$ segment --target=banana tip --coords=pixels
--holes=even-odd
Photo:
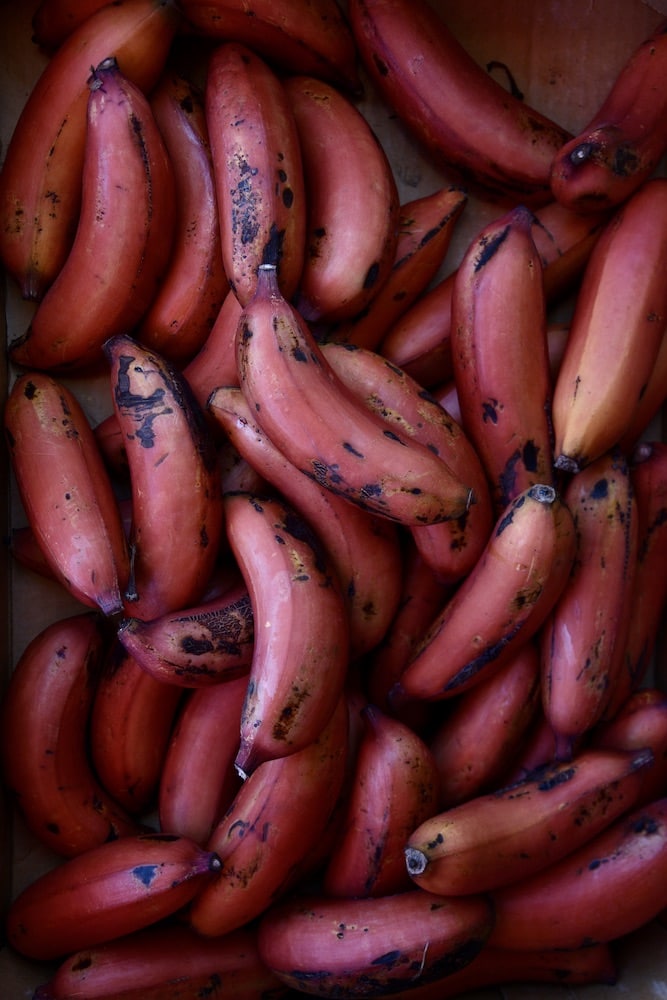
[[[428,865],[428,858],[421,850],[408,846],[404,852],[407,871],[411,877],[419,876],[424,873]]]

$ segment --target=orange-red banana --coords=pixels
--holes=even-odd
[[[40,0],[33,14],[31,23],[33,41],[41,48],[52,54],[78,26],[105,4],[109,0]]]
[[[342,592],[334,570],[313,528],[293,508],[278,498],[239,493],[225,496],[226,534],[248,589],[255,625],[255,634],[246,699],[241,719],[239,752],[235,761],[243,774],[250,774],[261,762],[302,750],[315,739],[330,718],[341,697],[349,660],[349,627]]]
[[[524,489],[536,483],[553,483],[552,435],[549,414],[551,388],[546,331],[546,312],[542,267],[531,233],[534,218],[521,205],[487,224],[471,242],[458,268],[452,296],[451,348],[454,374],[463,427],[474,445],[487,474],[497,514]]]
[[[123,73],[137,85],[148,92],[161,73],[179,21],[172,0],[125,0],[119,3],[108,4],[83,23],[48,62],[34,86],[16,124],[6,151],[0,182],[0,256],[6,270],[14,278],[25,298],[40,300],[64,264],[74,237],[80,204],[86,130],[87,82],[91,69],[107,57],[115,55]],[[83,284],[84,294],[90,290]]]
[[[446,892],[453,895],[487,892],[518,881],[548,867],[590,840],[638,803],[643,785],[643,771],[653,763],[653,753],[648,749],[640,751],[585,750],[570,762],[549,764],[516,784],[483,795],[475,796],[428,819],[412,832],[405,846],[406,867],[416,885],[429,892]]]
[[[308,522],[321,540],[337,572],[348,614],[350,649],[350,657],[354,659],[368,652],[382,639],[396,611],[400,596],[401,555],[397,530],[388,520],[374,517],[301,474],[260,428],[240,388],[221,386],[210,395],[208,409],[236,449]]]
[[[563,128],[507,91],[471,57],[445,23],[444,17],[423,0],[350,0],[349,11],[350,22],[363,64],[381,96],[441,168],[455,169],[497,196],[535,203],[551,199],[549,183],[552,158],[571,136]]]
[[[335,86],[356,95],[361,88],[354,41],[347,20],[335,0],[311,0],[305,5],[299,0],[283,0],[278,6],[271,0],[255,0],[250,17],[245,0],[180,0],[179,5],[191,30],[207,38],[224,42],[231,40],[246,45],[287,73],[306,73],[328,80]]]
[[[667,256],[667,178],[656,178],[647,182],[620,207],[606,225],[591,254],[577,295],[567,343],[554,388],[552,406],[555,465],[569,473],[580,469],[617,443],[631,423],[635,406],[639,403],[656,360],[667,322],[667,284],[664,279]]]
[[[167,613],[147,621],[132,617],[121,619],[118,628],[118,638],[126,650],[134,657],[141,668],[156,680],[169,685],[193,688],[213,685],[248,672],[253,652],[255,622],[250,598],[243,580],[218,596],[194,606]]]
[[[355,760],[351,789],[344,812],[341,830],[329,856],[323,876],[323,890],[328,895],[346,897],[383,896],[411,888],[404,861],[403,850],[406,839],[415,827],[432,815],[439,807],[437,771],[432,753],[425,742],[407,724],[392,718],[369,703],[361,711],[365,726]]]
[[[324,81],[309,76],[289,76],[284,83],[289,102],[295,116],[302,153],[307,205],[305,260],[295,304],[306,321],[336,322],[349,319],[364,310],[389,278],[395,260],[400,218],[400,203],[397,185],[389,159],[373,130],[356,105],[343,93]],[[363,219],[363,225],[351,224],[354,219]]]
[[[123,435],[131,482],[132,508],[131,541],[134,571],[125,598],[125,614],[146,620],[198,603],[214,568],[224,530],[224,517],[217,451],[201,409],[181,375],[166,361],[126,335],[118,335],[104,345],[109,364],[114,410]]]
[[[258,53],[239,43],[223,42],[213,50],[208,63],[205,91],[205,105],[217,196],[222,256],[229,283],[243,307],[253,297],[256,288],[258,265],[265,263],[276,265],[279,286],[286,299],[292,299],[301,276],[305,254],[307,204],[301,147],[294,114],[281,79]]]
[[[77,600],[110,616],[122,610],[122,593],[128,581],[130,567],[127,540],[116,496],[91,426],[81,404],[73,391],[46,373],[34,372],[19,375],[13,383],[4,409],[4,428],[12,466],[28,523],[51,571]]]
[[[295,870],[319,844],[343,785],[348,744],[348,700],[343,696],[320,734],[313,742],[296,753],[262,763],[244,782],[226,813],[214,829],[206,844],[222,860],[219,876],[200,891],[189,907],[188,920],[195,930],[207,936],[223,935],[259,917],[284,890]]]
[[[323,345],[324,356],[338,376],[365,406],[385,421],[388,427],[422,444],[441,458],[460,480],[469,484],[475,498],[461,517],[444,521],[438,524],[412,527],[413,538],[427,563],[432,566],[445,583],[455,583],[464,577],[475,565],[488,539],[494,520],[491,494],[485,472],[476,450],[461,426],[413,379],[376,352],[350,344],[329,343]]]
[[[84,613],[59,620],[46,627],[28,643],[16,664],[3,700],[1,740],[4,780],[27,826],[40,842],[60,856],[73,857],[109,840],[138,832],[138,825],[101,785],[92,768],[87,748],[87,727],[95,686],[105,652],[106,634],[94,613]]]
[[[177,912],[189,902],[204,882],[220,869],[219,857],[186,838],[156,833],[122,837],[66,860],[33,880],[11,901],[6,924],[9,944],[21,955],[39,960],[60,958],[71,952],[103,943],[146,927]]]
[[[431,194],[401,204],[398,225],[398,237],[392,269],[386,281],[364,310],[353,318],[331,326],[326,335],[327,340],[353,344],[367,349],[376,350],[388,331],[424,291],[435,277],[446,256],[458,221],[468,201],[467,195],[459,188],[447,186],[438,189]]]
[[[667,21],[663,20],[652,34],[641,43],[622,67],[602,103],[586,126],[557,152],[551,167],[551,189],[555,198],[564,205],[582,212],[618,205],[632,195],[653,173],[667,149],[667,94],[663,85],[667,68]]]
[[[191,690],[182,704],[168,746],[159,783],[158,808],[160,827],[163,831],[190,837],[201,844],[205,844],[239,789],[241,780],[234,766],[239,740],[240,718],[247,687],[247,677],[243,676],[210,687]]]
[[[48,981],[40,986],[34,994],[34,1000],[167,1000],[193,1000],[197,997],[215,997],[221,988],[236,1000],[258,1000],[281,997],[286,990],[260,960],[257,947],[257,934],[255,928],[243,928],[218,938],[208,939],[194,932],[183,923],[175,920],[141,930],[96,947],[77,951],[59,964]]]
[[[494,946],[533,949],[579,947],[614,941],[636,930],[658,915],[665,907],[665,880],[667,876],[667,799],[662,798],[617,820],[607,829],[560,861],[531,877],[492,893],[496,920],[488,942]]]
[[[138,663],[116,643],[112,643],[96,686],[89,717],[88,742],[91,761],[98,778],[108,793],[132,815],[145,815],[156,803],[157,791],[168,742],[181,696],[179,689],[161,683],[141,669]]]
[[[557,739],[557,756],[567,759],[574,741],[585,734],[603,715],[623,668],[637,558],[638,532],[637,508],[627,463],[617,452],[608,452],[572,477],[564,492],[564,499],[574,519],[577,541],[577,549],[570,576],[541,630],[540,638],[543,709]]]
[[[502,775],[522,744],[530,726],[536,718],[540,703],[540,677],[538,649],[535,643],[529,640],[504,667],[460,696],[439,721],[429,740],[429,747],[435,760],[438,774],[440,808],[448,808],[490,790]]]
[[[520,646],[537,632],[558,599],[567,581],[575,552],[575,535],[572,515],[552,486],[538,484],[519,495],[499,517],[480,559],[431,623],[390,695],[397,704],[414,699],[436,700],[457,695],[488,676],[512,658]]]
[[[162,282],[135,333],[140,341],[180,366],[188,362],[202,347],[217,317],[229,287],[223,263],[214,173],[202,91],[190,81],[173,72],[166,72],[150,95],[150,106],[172,165],[175,191],[175,216],[172,251]]]
[[[274,267],[261,268],[257,294],[242,313],[237,333],[238,372],[241,387],[264,432],[301,472],[366,510],[404,524],[423,524],[463,515],[470,504],[472,489],[422,444],[390,430],[382,420],[369,412],[337,377],[302,316],[279,294]]]
[[[651,802],[667,793],[667,695],[657,687],[646,687],[631,693],[613,718],[608,721],[604,720],[590,733],[590,745],[595,748],[619,750],[639,750],[647,746],[653,754],[653,765],[645,770],[645,778],[641,802]]]
[[[270,907],[260,922],[258,936],[260,957],[277,976],[290,987],[309,994],[328,997],[394,995],[418,983],[424,984],[462,968],[480,952],[489,936],[493,915],[487,897],[477,895],[460,898],[436,895],[414,889],[402,893],[359,899],[329,898],[323,895],[300,894]]]
[[[102,345],[107,338],[133,328],[151,303],[168,264],[173,232],[174,187],[172,166],[146,96],[121,70],[117,60],[109,58],[96,65],[89,78],[89,98],[80,213],[74,241],[62,268],[37,307],[27,330],[9,345],[10,357],[17,366],[55,370],[95,368],[103,361]],[[86,309],[79,307],[85,299]]]

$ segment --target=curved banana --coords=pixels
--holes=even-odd
[[[220,860],[213,851],[206,850],[187,838],[157,833],[123,837],[91,849],[52,868],[29,883],[10,903],[6,924],[9,944],[22,956],[39,960],[57,959],[82,948],[88,948],[144,928],[175,913],[188,903],[207,880],[220,870]]]
[[[303,73],[321,77],[353,95],[357,95],[361,88],[354,40],[345,16],[335,0],[311,0],[306,6],[299,0],[281,0],[279,7],[271,0],[254,0],[251,17],[244,0],[180,0],[179,5],[186,19],[186,25],[198,35],[224,42],[231,40],[246,45],[287,73]]]
[[[619,447],[630,457],[635,447],[645,438],[655,436],[651,424],[658,415],[667,398],[667,337],[663,336],[660,342],[657,353],[646,384],[638,401],[632,409],[627,423],[618,441]]]
[[[185,1000],[196,997],[215,996],[223,982],[225,991],[236,1000],[278,999],[284,992],[279,981],[262,963],[258,954],[256,929],[243,928],[218,938],[208,939],[194,932],[184,924],[175,921],[140,930],[92,948],[77,951],[61,962],[47,982],[38,987],[32,1000],[119,1000]]]
[[[235,343],[237,329],[243,308],[231,288],[224,300],[215,322],[206,340],[198,352],[183,368],[183,374],[200,404],[204,409],[211,394],[218,386],[238,385],[238,379]]]
[[[546,308],[543,284],[543,271],[532,236],[533,217],[522,205],[485,225],[466,250],[458,269],[452,296],[451,346],[454,374],[463,427],[475,447],[490,482],[496,513],[504,509],[517,495],[535,483],[554,484],[551,423],[549,417],[551,386],[546,330]]]
[[[641,398],[658,354],[667,321],[667,285],[663,279],[667,259],[667,178],[656,178],[647,182],[618,209],[601,234],[591,254],[577,295],[567,343],[554,388],[552,404],[555,466],[568,473],[581,469],[617,443],[630,425],[634,409]]]
[[[223,935],[259,917],[276,897],[285,892],[291,878],[323,836],[344,781],[348,744],[348,710],[346,696],[341,696],[329,720],[315,740],[298,752],[261,763],[245,780],[226,813],[212,832],[206,845],[222,860],[219,876],[200,891],[190,905],[187,918],[194,929],[205,936]]]
[[[102,60],[89,77],[89,97],[81,208],[76,235],[65,264],[37,307],[26,332],[9,343],[10,359],[18,366],[53,370],[94,369],[104,360],[102,346],[107,338],[133,328],[151,303],[168,263],[172,240],[174,193],[172,166],[148,102],[142,91],[123,75],[115,58]],[[77,308],[84,297],[86,309]]]
[[[211,151],[202,92],[190,81],[175,73],[165,72],[150,95],[150,106],[173,168],[175,192],[175,218],[171,256],[160,286],[133,335],[144,344],[179,366],[186,364],[203,346],[213,326],[229,288],[222,257],[218,209]]]
[[[39,0],[32,17],[31,23],[33,42],[48,53],[53,53],[80,24],[105,4],[106,0]]]
[[[428,743],[437,767],[441,808],[449,808],[494,788],[522,745],[530,727],[537,717],[540,701],[540,678],[539,657],[536,643],[528,641],[519,648],[514,657],[498,671],[463,694],[452,704],[451,709],[437,725]]]
[[[564,500],[571,512],[576,527],[577,551],[570,576],[559,598],[542,627],[540,636],[543,709],[556,737],[556,755],[567,760],[574,740],[586,734],[603,715],[623,668],[637,560],[638,532],[637,508],[627,463],[617,452],[608,452],[572,477],[564,492]]]
[[[221,386],[213,391],[208,401],[208,410],[241,455],[307,520],[322,542],[337,572],[348,615],[351,659],[356,659],[377,645],[384,635],[398,606],[400,589],[401,555],[397,530],[388,520],[374,517],[322,487],[315,481],[300,474],[294,466],[271,442],[259,426],[240,388]]]
[[[554,157],[551,172],[551,189],[555,198],[564,205],[581,212],[619,205],[634,193],[654,172],[667,148],[667,95],[663,84],[667,67],[667,20],[663,20],[652,34],[641,43],[621,68],[602,104],[579,134],[569,140]]]
[[[279,286],[286,299],[292,299],[302,273],[306,244],[306,194],[301,145],[293,110],[280,77],[257,52],[239,43],[228,41],[220,44],[213,51],[208,62],[205,89],[205,105],[217,199],[222,256],[228,280],[241,305],[245,306],[255,293],[258,265],[267,263],[276,265]]]
[[[119,3],[108,4],[81,24],[48,62],[34,86],[16,124],[6,151],[0,182],[0,260],[18,284],[24,298],[40,300],[65,263],[75,233],[80,204],[86,134],[87,81],[92,67],[113,54],[127,78],[146,92],[154,85],[163,69],[179,20],[172,0],[125,0]],[[80,286],[87,295],[91,289],[84,283]]]
[[[91,426],[81,404],[70,389],[46,373],[33,372],[19,375],[13,383],[4,409],[4,428],[12,466],[28,523],[51,571],[73,596],[87,606],[97,608],[107,615],[114,615],[122,609],[122,592],[128,581],[130,569],[127,540],[117,499]]]
[[[646,687],[631,693],[610,721],[604,720],[590,733],[590,744],[592,748],[632,751],[648,747],[653,755],[653,765],[645,771],[645,781],[641,801],[650,802],[662,796],[667,786],[667,695],[657,687]]]
[[[346,898],[389,895],[411,887],[403,856],[403,847],[409,834],[439,808],[438,779],[435,761],[427,744],[407,724],[392,718],[369,703],[361,711],[365,727],[356,755],[351,788],[344,812],[341,831],[330,853],[322,878],[322,886],[326,895]]]
[[[131,815],[145,815],[155,805],[159,781],[171,731],[181,696],[180,690],[159,682],[149,675],[116,643],[112,643],[96,685],[89,718],[88,731],[89,753],[95,772],[106,791]]]
[[[87,744],[87,728],[95,684],[105,653],[107,635],[95,614],[87,612],[55,621],[32,639],[21,654],[12,674],[3,700],[1,740],[3,778],[30,832],[59,856],[73,857],[114,838],[138,833],[138,825],[101,785],[91,766]]]
[[[526,949],[563,948],[589,946],[618,939],[646,924],[664,909],[664,886],[667,875],[667,799],[661,798],[618,819],[590,841],[540,873],[492,893],[496,919],[488,942],[494,946],[510,948],[519,946]]]
[[[437,700],[459,694],[488,676],[512,658],[521,645],[536,634],[566,585],[575,553],[575,531],[572,515],[552,486],[536,485],[521,493],[498,519],[480,559],[431,623],[389,697],[396,705],[415,699]]]
[[[483,948],[493,922],[493,914],[486,896],[455,897],[435,895],[414,889],[395,894],[361,899],[329,898],[323,895],[301,894],[270,907],[260,921],[258,935],[259,956],[281,981],[300,992],[329,997],[366,997],[394,995],[414,986],[441,979],[467,965]]]
[[[369,413],[336,376],[302,316],[279,294],[274,267],[261,267],[257,294],[242,314],[237,335],[238,374],[241,387],[264,432],[298,469],[324,486],[370,512],[404,524],[423,524],[463,515],[470,504],[472,490],[444,462],[424,446],[392,431],[380,419]]]
[[[302,152],[307,204],[305,261],[297,293],[293,301],[306,322],[333,323],[351,318],[367,307],[389,278],[395,261],[400,219],[399,193],[389,159],[373,130],[356,105],[343,93],[324,81],[302,75],[286,77],[284,85],[296,122]],[[363,218],[363,226],[352,222]]]
[[[222,683],[188,692],[178,714],[166,753],[159,783],[158,808],[161,831],[189,837],[202,845],[208,841],[213,830],[231,804],[242,782],[233,764],[238,749],[241,713],[247,688],[246,675]]]
[[[224,533],[224,516],[217,450],[201,409],[182,376],[166,361],[126,335],[119,335],[104,344],[109,364],[114,410],[123,435],[130,476],[132,503],[131,545],[133,558],[132,577],[125,596],[125,614],[148,620],[199,602],[214,568]]]
[[[255,637],[246,698],[241,720],[240,746],[235,763],[243,774],[250,774],[261,762],[298,751],[313,741],[330,718],[341,696],[349,662],[349,640],[347,614],[339,583],[318,537],[304,519],[280,498],[238,493],[225,496],[225,511],[228,541],[248,588],[255,624]]]
[[[123,647],[154,680],[167,685],[191,688],[215,685],[248,672],[253,653],[255,624],[252,605],[246,585],[241,580],[221,595],[188,608],[184,608],[147,620],[131,617],[122,619],[118,626],[118,638]]]
[[[350,22],[362,62],[383,99],[440,166],[450,171],[452,167],[496,196],[532,203],[550,200],[550,168],[554,155],[570,137],[566,130],[507,91],[472,58],[448,28],[442,16],[423,0],[350,0],[349,11]]]

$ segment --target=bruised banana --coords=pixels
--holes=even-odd
[[[643,771],[653,764],[653,753],[647,749],[639,751],[587,750],[568,763],[554,762],[508,787],[469,799],[429,818],[411,833],[405,847],[406,867],[416,885],[429,892],[457,895],[488,892],[543,870],[591,839],[638,803],[644,780]]]
[[[241,388],[265,433],[301,472],[366,510],[404,524],[425,524],[463,515],[470,504],[472,490],[443,461],[424,446],[390,430],[382,420],[369,413],[336,376],[303,318],[279,293],[274,267],[261,267],[257,295],[242,312],[237,333],[238,372]]]
[[[86,130],[87,82],[92,68],[111,55],[115,56],[125,76],[146,92],[155,84],[163,69],[178,23],[178,15],[172,0],[124,0],[103,7],[78,27],[48,62],[33,88],[15,126],[7,149],[0,180],[0,258],[26,299],[40,300],[65,263],[76,228],[80,204]],[[84,281],[81,295],[90,293]]]
[[[38,305],[27,330],[8,346],[12,363],[24,367],[58,370],[95,368],[104,361],[102,347],[106,339],[133,328],[150,305],[167,268],[173,233],[174,186],[171,162],[145,94],[124,75],[114,57],[100,62],[89,77],[89,94],[80,215],[73,243],[61,270]]]
[[[73,596],[87,606],[97,608],[107,615],[117,614],[122,608],[122,593],[128,582],[130,568],[127,540],[118,503],[92,428],[80,403],[72,391],[46,373],[34,372],[19,375],[12,385],[4,412],[4,428],[12,466],[29,525],[51,571]]]
[[[214,569],[224,531],[224,521],[218,455],[202,410],[190,392],[187,383],[172,365],[128,336],[121,334],[106,342],[104,349],[109,363],[114,412],[122,433],[130,474],[132,504],[131,547],[133,560],[132,578],[125,594],[125,614],[146,620],[198,603]]]
[[[15,666],[3,701],[1,749],[4,780],[28,829],[47,847],[62,857],[73,857],[109,840],[139,832],[139,826],[101,785],[88,756],[87,729],[95,685],[103,661],[107,636],[95,614],[91,612],[58,620],[44,629],[28,643]]]
[[[316,533],[295,510],[277,497],[261,497],[242,493],[226,495],[225,503],[227,539],[247,585],[255,623],[255,636],[248,682],[248,692],[241,717],[240,742],[236,763],[242,774],[250,774],[261,762],[302,750],[314,740],[331,717],[341,696],[349,662],[349,639],[347,614],[338,579]]]
[[[91,947],[144,928],[174,914],[190,901],[205,881],[220,869],[220,858],[187,838],[157,833],[122,837],[96,847],[63,862],[39,876],[18,894],[10,904],[7,919],[7,935],[12,947],[22,956],[39,960],[60,958],[79,949]]]
[[[217,200],[223,263],[230,285],[241,305],[245,306],[255,293],[258,267],[261,263],[275,264],[279,286],[286,299],[291,300],[296,290],[304,265],[306,232],[306,199],[301,147],[295,118],[281,79],[258,53],[238,43],[227,41],[217,46],[209,58],[205,88],[205,104]]]

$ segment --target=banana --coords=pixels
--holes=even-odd
[[[200,405],[205,408],[211,394],[219,386],[238,385],[235,342],[236,333],[242,311],[242,307],[233,291],[229,290],[226,296],[213,326],[206,340],[198,352],[183,368],[183,374]]]
[[[261,267],[257,294],[243,312],[237,333],[237,358],[240,385],[264,432],[298,469],[322,485],[368,511],[404,524],[429,523],[463,515],[470,504],[472,491],[443,461],[422,445],[395,433],[365,408],[337,378],[301,314],[280,295],[273,267]]]
[[[617,940],[647,923],[665,909],[664,880],[667,873],[667,800],[663,798],[635,810],[617,820],[590,841],[540,873],[492,893],[496,919],[488,943],[500,947],[534,949],[588,946]]]
[[[179,712],[168,746],[159,782],[158,811],[161,831],[189,837],[199,843],[205,844],[239,789],[241,780],[233,764],[238,749],[240,720],[247,687],[246,675],[226,682],[188,692]]]
[[[341,696],[349,662],[349,644],[347,614],[338,580],[315,532],[294,509],[277,497],[261,497],[240,493],[225,496],[225,511],[228,540],[248,589],[255,623],[255,637],[246,698],[241,719],[240,742],[236,763],[242,774],[251,774],[261,762],[303,749],[315,739],[330,718]]]
[[[91,947],[147,927],[175,913],[188,903],[207,880],[220,870],[220,860],[214,852],[206,850],[187,838],[156,833],[123,837],[90,849],[76,857],[68,859],[34,879],[11,902],[7,916],[7,938],[11,947],[22,956],[39,960],[57,959],[77,950]]]
[[[449,808],[493,788],[522,745],[529,728],[536,718],[540,703],[540,672],[537,645],[528,640],[504,667],[460,696],[438,724],[429,740],[429,747],[437,764],[440,807]]]
[[[292,989],[314,995],[334,997],[369,997],[394,995],[416,985],[442,979],[464,967],[480,952],[489,936],[493,915],[487,897],[477,895],[457,898],[437,895],[414,889],[395,894],[361,899],[328,898],[323,895],[302,894],[271,906],[261,919],[258,932],[259,955],[270,970]]]
[[[361,88],[355,45],[347,20],[335,0],[316,0],[305,5],[299,0],[282,0],[279,7],[271,0],[255,0],[250,17],[244,0],[180,0],[179,5],[186,19],[185,28],[214,41],[233,41],[246,45],[287,73],[301,73],[323,78],[352,95],[359,95]]]
[[[184,378],[166,361],[126,335],[119,335],[106,342],[104,349],[109,363],[114,412],[122,431],[130,473],[132,504],[131,544],[134,570],[125,597],[125,614],[146,620],[198,603],[214,568],[224,533],[224,522],[218,456],[201,408],[193,397]]]
[[[56,578],[44,555],[42,548],[38,544],[34,531],[28,523],[11,529],[9,541],[9,550],[13,559],[25,568],[46,578],[52,580]]]
[[[260,55],[240,43],[224,42],[215,48],[209,59],[205,87],[205,105],[217,199],[223,263],[230,285],[243,307],[255,293],[258,265],[268,263],[276,265],[279,285],[286,299],[292,300],[302,273],[306,243],[306,192],[301,146],[295,118],[281,79]]]
[[[35,9],[31,21],[33,41],[42,49],[52,54],[83,21],[105,4],[106,0],[40,0]]]
[[[667,788],[667,694],[655,687],[647,687],[631,693],[610,721],[603,720],[591,733],[590,746],[596,748],[618,750],[638,750],[647,746],[653,754],[653,764],[645,773],[645,783],[642,795],[642,802],[650,802],[662,796]]]
[[[76,952],[60,963],[49,980],[36,989],[33,1000],[161,1000],[192,1000],[196,997],[215,997],[222,988],[237,1000],[278,1000],[286,991],[259,959],[256,930],[245,927],[220,938],[206,939],[183,924],[173,921],[140,930],[114,941]]]
[[[322,345],[324,356],[341,380],[367,408],[378,415],[392,429],[423,444],[446,463],[462,481],[470,484],[475,500],[461,517],[444,521],[439,524],[411,527],[413,537],[425,560],[438,574],[444,583],[455,583],[462,579],[475,565],[489,537],[494,521],[490,490],[485,472],[477,452],[461,426],[413,379],[376,352],[353,345],[334,343]]]
[[[76,599],[111,616],[122,609],[122,592],[128,581],[130,568],[127,541],[118,503],[91,426],[80,402],[70,389],[46,373],[32,372],[19,375],[12,385],[4,410],[4,428],[12,466],[28,523],[52,573]]]
[[[640,441],[644,438],[653,436],[651,422],[658,416],[667,397],[667,338],[663,335],[651,370],[640,398],[636,403],[629,416],[629,420],[618,442],[621,449],[629,456]]]
[[[667,96],[663,85],[667,64],[667,21],[663,20],[652,34],[639,45],[619,71],[600,107],[579,134],[569,140],[555,156],[551,167],[551,189],[555,198],[564,205],[581,212],[619,205],[634,193],[654,172],[667,148]]]
[[[150,95],[150,106],[172,165],[175,189],[175,218],[171,257],[161,284],[135,332],[136,339],[182,368],[201,349],[217,317],[229,287],[223,263],[214,173],[202,91],[189,81],[175,73],[166,71]]]
[[[441,15],[424,0],[350,0],[349,9],[350,22],[361,60],[377,91],[440,168],[459,171],[466,180],[482,186],[489,195],[537,204],[551,199],[550,170],[554,155],[571,136],[566,130],[507,91],[473,59],[449,29]]]
[[[358,108],[344,93],[322,80],[302,75],[286,77],[284,84],[296,122],[302,154],[307,204],[305,260],[298,290],[293,301],[306,321],[332,323],[349,319],[365,309],[389,279],[395,259],[400,222],[400,200],[396,182],[388,156],[371,127]],[[353,223],[362,218],[363,226]]]
[[[80,25],[48,62],[31,91],[12,133],[0,177],[0,259],[26,299],[40,300],[65,263],[75,234],[80,204],[86,134],[86,113],[89,89],[87,83],[91,68],[110,56],[115,56],[124,75],[143,90],[148,91],[160,76],[177,29],[178,17],[172,0],[127,0],[106,5]],[[82,294],[90,294],[91,287],[82,282]]]
[[[656,178],[647,182],[620,207],[605,227],[591,254],[577,295],[567,343],[553,392],[552,410],[555,466],[568,473],[579,470],[616,444],[629,426],[635,406],[641,398],[658,354],[667,321],[667,285],[664,281],[665,263],[667,259],[667,178]]]
[[[240,579],[235,585],[219,596],[194,606],[167,613],[147,621],[131,617],[122,619],[118,625],[118,638],[123,647],[154,680],[172,686],[192,688],[215,685],[248,672],[253,653],[254,641],[254,614],[247,588]]]
[[[430,817],[438,807],[438,778],[435,760],[428,746],[407,724],[392,718],[369,703],[361,710],[365,727],[356,756],[351,789],[344,812],[341,832],[331,852],[323,874],[322,885],[325,895],[347,897],[383,896],[400,892],[411,887],[404,863],[403,848],[406,839],[416,826]]]
[[[173,230],[174,187],[172,166],[148,102],[142,91],[123,75],[114,57],[100,62],[89,77],[89,96],[81,207],[75,238],[65,263],[37,307],[27,330],[9,344],[10,359],[18,366],[51,370],[96,369],[103,360],[102,346],[105,340],[135,326],[150,304],[168,264]],[[86,310],[77,308],[85,296]]]
[[[96,686],[89,717],[88,740],[91,762],[100,781],[109,794],[131,815],[144,815],[155,805],[158,786],[172,727],[182,693],[176,688],[159,682],[142,670],[139,664],[116,643],[112,643]]]
[[[346,696],[342,696],[328,721],[314,741],[300,751],[262,763],[245,780],[226,813],[212,832],[206,846],[222,860],[220,874],[199,892],[189,906],[187,918],[194,929],[205,936],[219,937],[259,917],[275,898],[284,893],[295,870],[319,844],[343,785],[348,745],[348,709]]]
[[[342,343],[350,343],[369,350],[376,350],[388,331],[427,288],[436,275],[444,260],[451,243],[457,223],[468,201],[467,195],[460,188],[445,186],[429,194],[400,205],[398,238],[393,265],[387,280],[362,312],[348,320],[332,326],[327,332],[326,339]]]
[[[524,879],[553,865],[610,826],[614,819],[634,808],[640,797],[644,779],[643,773],[653,762],[653,753],[647,749],[639,751],[586,750],[568,763],[556,762],[545,766],[514,785],[469,799],[429,818],[411,833],[405,847],[406,868],[418,887],[432,893],[446,892],[454,896],[488,892]]]
[[[575,553],[575,535],[572,514],[551,485],[536,485],[521,493],[498,519],[487,544],[475,567],[461,583],[429,626],[389,696],[396,705],[415,699],[437,700],[459,694],[488,676],[512,658],[518,649],[538,631],[566,585]]]
[[[497,514],[518,495],[534,483],[554,484],[551,427],[549,417],[551,388],[546,331],[546,311],[542,268],[531,234],[534,219],[524,206],[518,206],[484,226],[465,251],[457,272],[452,298],[451,346],[454,374],[463,427],[473,443],[489,480]]]
[[[292,463],[274,446],[259,426],[240,388],[220,386],[209,396],[208,409],[231,443],[274,489],[295,508],[318,535],[336,570],[348,614],[350,650],[350,659],[356,659],[375,647],[385,634],[398,605],[400,593],[401,555],[397,528],[386,519],[376,518],[299,473]]]
[[[636,503],[627,463],[616,451],[607,453],[572,477],[564,492],[564,500],[571,512],[576,527],[577,551],[570,576],[558,600],[542,626],[540,637],[543,709],[556,737],[556,756],[568,759],[573,740],[586,734],[603,715],[622,670],[637,560],[638,524]]]
[[[47,626],[30,641],[21,654],[12,674],[3,700],[1,742],[4,780],[28,829],[45,845],[61,857],[73,857],[112,839],[137,833],[139,826],[101,785],[91,767],[87,744],[87,725],[96,682],[104,655],[107,635],[95,613],[85,612],[58,620]]]

